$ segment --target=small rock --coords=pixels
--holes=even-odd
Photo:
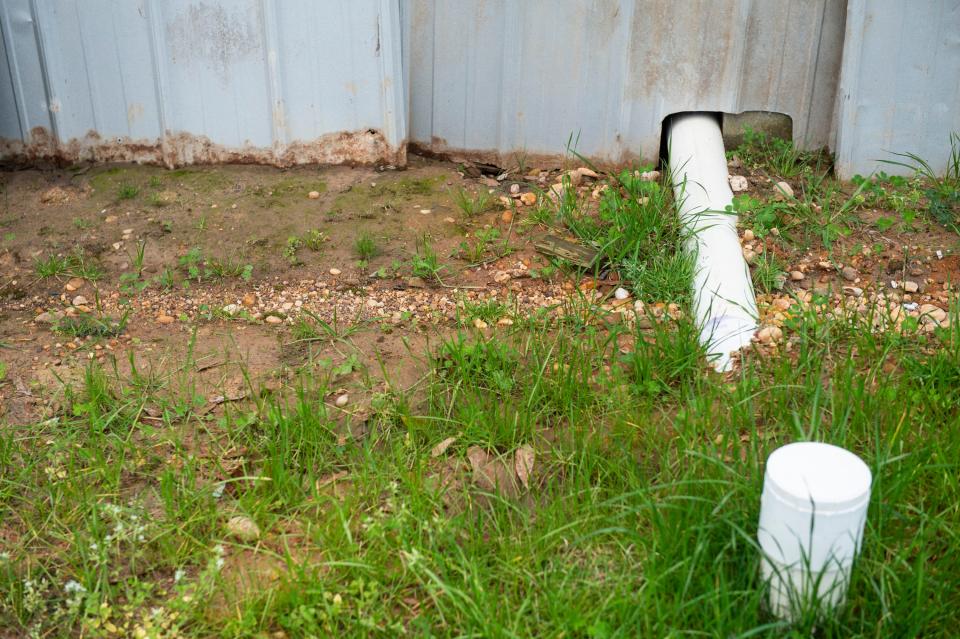
[[[84,284],[84,280],[80,278],[71,278],[64,286],[64,290],[69,292],[73,292],[80,289]]]
[[[630,295],[629,291],[622,287],[618,287],[614,292],[615,299],[620,300],[624,300],[629,299]]]
[[[127,229],[123,229],[122,232],[123,235],[127,235],[128,236],[133,234],[134,230],[135,229],[129,228]]]
[[[512,184],[510,187],[510,193],[515,195],[520,193],[520,185],[518,184]]]
[[[444,217],[444,222],[449,223],[454,223],[457,221],[452,217],[446,217],[445,219]]]
[[[230,518],[226,524],[226,529],[229,534],[245,542],[253,542],[260,538],[260,530],[256,523],[249,517],[238,515]]]
[[[863,291],[861,288],[853,286],[844,286],[843,290],[845,294],[855,297],[859,297],[863,295]]]
[[[281,324],[284,319],[276,315],[268,315],[264,321],[270,324]]]
[[[792,188],[788,183],[784,181],[776,182],[774,189],[776,197],[781,200],[795,197],[794,196],[794,192]]]
[[[118,221],[118,216],[114,215],[110,215],[105,218],[105,223],[114,223]]]
[[[310,191],[308,194],[308,198],[311,199],[319,199],[320,195],[320,193],[319,192],[314,190],[315,191]]]
[[[790,277],[792,281],[802,281],[805,277],[804,273],[798,270],[790,271]]]
[[[505,317],[501,318],[497,321],[497,325],[502,326],[512,326],[514,323],[512,319]]]
[[[851,282],[856,280],[858,276],[857,270],[850,266],[845,266],[841,271],[841,276],[846,280]]]
[[[334,404],[338,407],[342,407],[346,406],[349,401],[349,397],[348,394],[340,394],[336,399]]]
[[[919,291],[919,286],[917,282],[911,280],[907,280],[901,283],[904,290],[909,293],[914,293]]]
[[[431,209],[425,208],[421,208],[419,212],[424,215],[430,214],[432,211]]]
[[[34,319],[34,322],[40,324],[54,324],[62,318],[62,313],[54,311],[49,311],[38,314]]]
[[[660,176],[660,172],[655,170],[642,172],[639,176],[641,181],[655,181],[659,180]]]
[[[503,271],[498,271],[494,276],[494,281],[497,283],[505,283],[511,279],[511,275]]]
[[[241,310],[241,306],[234,303],[225,305],[221,310],[226,314],[230,316],[234,316]]]
[[[473,322],[473,325],[478,329],[485,329],[489,326],[486,322],[479,318],[475,318]]]
[[[941,250],[937,250],[935,253],[936,256],[938,260],[942,260],[943,258],[943,253]]]
[[[762,343],[769,344],[774,343],[782,339],[783,335],[782,329],[776,326],[766,326],[757,331],[756,338]]]
[[[742,236],[744,241],[749,242],[754,240],[755,239],[755,235],[753,231],[749,229],[748,229],[744,231]]]
[[[530,206],[536,204],[537,198],[536,194],[530,192],[526,192],[520,196],[520,200],[523,205]]]
[[[340,269],[336,268],[331,268],[329,271],[330,275],[337,276],[341,274],[342,272]]]
[[[112,244],[112,248],[116,251],[120,251],[123,246],[123,242],[122,241],[120,242],[116,242]]]
[[[770,234],[776,237],[780,236],[780,232],[779,228],[775,227],[774,227],[770,229]]]
[[[513,218],[513,212],[510,210],[505,210],[501,215],[502,222],[508,224],[512,222]]]
[[[282,311],[287,311],[291,310],[294,306],[293,302],[284,302],[281,306]]]
[[[749,188],[749,184],[747,178],[743,176],[737,175],[733,175],[729,177],[730,188],[734,192],[741,192],[745,191]]]
[[[599,174],[589,168],[585,167],[581,167],[576,170],[581,176],[593,179],[599,179]]]
[[[254,306],[256,303],[256,296],[252,293],[247,293],[242,298],[241,302],[244,306],[249,308]]]
[[[77,295],[79,296],[74,297],[72,301],[72,306],[81,306],[86,305],[90,302],[82,295]]]
[[[174,322],[175,318],[168,315],[162,314],[157,316],[156,321],[161,324],[170,324]]]

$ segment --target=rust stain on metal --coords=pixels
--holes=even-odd
[[[38,127],[31,131],[29,144],[16,139],[0,138],[0,159],[27,164],[40,161],[65,162],[128,162],[163,165],[169,168],[195,164],[259,164],[286,167],[301,164],[393,165],[402,166],[406,164],[406,142],[396,147],[389,144],[382,132],[376,129],[330,133],[308,141],[293,141],[275,149],[250,146],[232,148],[215,143],[206,137],[184,133],[169,133],[160,140],[139,140],[126,137],[106,139],[95,131],[90,131],[82,138],[59,143],[46,128]]]

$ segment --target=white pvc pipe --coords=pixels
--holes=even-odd
[[[765,471],[758,531],[758,541],[762,552],[761,575],[769,585],[768,601],[771,611],[782,619],[793,620],[807,611],[827,612],[844,602],[853,563],[861,545],[871,490],[872,476],[870,469],[859,457],[844,449],[824,443],[805,442],[786,445],[774,451],[768,458]]]
[[[719,371],[731,369],[731,354],[749,344],[757,328],[758,318],[755,296],[749,269],[743,257],[736,226],[737,217],[724,209],[732,203],[733,195],[729,186],[725,152],[719,124],[711,115],[698,113],[675,115],[669,129],[669,165],[680,218],[689,237],[686,246],[695,256],[693,311],[709,358]]]

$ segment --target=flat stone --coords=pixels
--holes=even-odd
[[[858,276],[857,270],[850,266],[845,266],[841,271],[841,275],[845,280],[850,281],[855,281]]]
[[[790,272],[790,277],[792,281],[801,281],[805,279],[805,274],[800,271],[795,270]]]
[[[229,534],[245,542],[253,542],[260,538],[260,530],[256,523],[249,517],[239,515],[230,518],[226,524],[226,529]]]
[[[520,195],[520,200],[523,205],[530,206],[536,204],[537,198],[536,194],[528,192]]]
[[[264,321],[270,324],[279,324],[283,323],[283,318],[275,315],[268,315]]]
[[[775,194],[778,199],[786,199],[794,197],[794,192],[792,188],[788,183],[784,181],[780,181],[775,184],[774,188]]]
[[[749,186],[749,183],[746,177],[739,175],[731,175],[729,178],[730,187],[733,192],[742,192],[748,190]]]
[[[171,316],[167,315],[159,315],[156,319],[157,322],[161,324],[170,324],[174,322],[175,318]]]
[[[72,305],[77,307],[86,305],[90,302],[82,295],[79,295],[74,297],[72,301]]]

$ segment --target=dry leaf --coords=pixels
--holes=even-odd
[[[447,450],[458,438],[452,436],[443,440],[434,446],[431,450],[431,457],[438,457],[444,454]]]
[[[529,479],[534,469],[535,453],[534,449],[529,445],[524,445],[515,451],[514,468],[519,479],[524,488],[529,488]]]
[[[472,469],[475,473],[480,471],[489,461],[490,457],[483,449],[478,446],[470,446],[467,451],[467,457],[471,465]]]

